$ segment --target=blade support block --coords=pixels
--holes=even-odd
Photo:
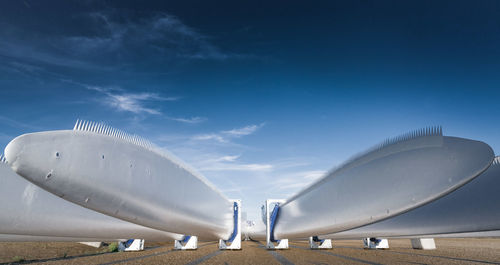
[[[187,235],[181,240],[174,240],[174,249],[177,250],[196,250],[197,248],[198,238],[197,236],[193,236]]]
[[[436,249],[434,238],[412,238],[411,241],[412,247],[413,249],[430,250]]]
[[[311,249],[332,249],[332,240],[330,239],[319,239],[318,236],[312,236],[314,237],[309,237],[309,244]]]
[[[285,203],[287,201],[283,199],[267,199],[265,205],[266,205],[265,209],[266,213],[266,249],[288,249],[288,239],[278,239],[274,238],[274,229],[279,217],[279,213],[280,205]],[[274,205],[272,209],[271,208],[272,205]],[[277,245],[274,244],[277,243]]]
[[[375,238],[373,237],[371,238],[363,238],[364,248],[365,249],[389,249],[389,244],[388,239],[379,238]]]
[[[230,199],[230,200],[233,204],[233,232],[228,240],[219,239],[219,249],[222,250],[241,250],[241,212],[242,214],[241,207],[241,200],[237,199]]]
[[[121,242],[119,242],[118,246],[118,250],[121,251],[127,251],[125,252],[132,251],[140,251],[144,250],[144,239],[129,239],[129,240]]]

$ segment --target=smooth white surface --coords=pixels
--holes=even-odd
[[[423,237],[445,238],[471,238],[492,237],[500,237],[500,233],[499,229],[494,231],[483,231],[477,232],[457,233],[441,234],[427,235],[421,236],[423,235],[417,236],[418,238]]]
[[[84,238],[96,238],[107,239],[98,241],[125,239],[137,237],[142,237],[152,241],[167,241],[182,238],[182,235],[175,234],[148,228],[113,218],[66,201],[42,189],[19,176],[5,163],[0,163],[0,201],[4,202],[0,204],[0,234],[9,234],[46,237],[81,238],[75,241],[97,241]]]
[[[411,239],[412,248],[414,249],[431,250],[436,249],[436,247],[435,242],[433,238],[413,238],[415,239]]]
[[[0,234],[0,242],[73,242],[77,243],[85,241],[100,241],[107,242],[116,241],[116,239],[108,238],[95,238],[73,237],[60,237],[44,236],[28,235],[6,234]]]
[[[103,242],[78,242],[78,243],[89,246],[96,248],[98,248],[102,246]]]
[[[500,158],[496,156],[495,160],[487,170],[471,181],[447,195],[434,201],[400,215],[372,224],[358,228],[338,233],[322,236],[325,238],[357,238],[369,236],[382,237],[424,237],[428,236],[433,237],[437,235],[441,237],[450,237],[454,234],[458,237],[465,237],[467,233],[475,234],[477,232],[476,236],[486,236],[491,233],[482,231],[500,231]]]
[[[232,217],[232,204],[219,192],[197,173],[174,158],[138,144],[130,136],[115,137],[94,132],[74,130],[76,131],[54,131],[26,134],[16,138],[6,147],[5,154],[12,168],[20,175],[41,187],[65,199],[85,207],[123,220],[161,230],[183,234],[196,235],[206,239],[228,239],[233,230]]]
[[[328,174],[322,179],[290,199],[280,207],[280,213],[274,232],[275,238],[297,238],[334,233],[373,223],[408,211],[439,198],[460,187],[487,169],[494,157],[492,149],[486,143],[459,138],[433,135],[429,136],[420,136],[390,144],[355,159]],[[377,194],[371,198],[366,196],[371,194]]]

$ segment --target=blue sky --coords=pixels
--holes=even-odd
[[[278,1],[160,1],[139,4],[135,1],[3,1],[0,6],[0,145],[4,146],[15,136],[29,132],[72,128],[77,118],[104,122],[114,127],[140,135],[169,150],[201,172],[230,198],[242,198],[250,219],[259,219],[259,207],[266,198],[286,198],[348,158],[390,137],[430,125],[442,125],[445,134],[484,141],[500,151],[498,116],[500,73],[500,2],[496,1]]]

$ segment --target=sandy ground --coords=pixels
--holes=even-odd
[[[76,243],[0,243],[0,264],[135,264],[281,264],[433,264],[500,264],[500,239],[486,239],[436,239],[437,250],[413,250],[409,240],[404,239],[390,240],[390,250],[363,250],[361,240],[333,241],[334,249],[330,250],[309,250],[307,242],[293,241],[289,250],[281,250],[269,251],[264,248],[263,242],[243,241],[243,250],[237,251],[219,251],[216,242],[201,242],[197,251],[172,251],[173,243],[166,243],[146,244],[146,250],[139,252],[105,253],[108,247],[103,247],[98,249]]]

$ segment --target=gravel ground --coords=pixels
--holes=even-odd
[[[23,264],[147,264],[299,264],[440,264],[500,264],[500,239],[492,239],[436,239],[437,250],[413,250],[409,240],[401,239],[389,240],[390,250],[363,250],[361,240],[333,241],[334,249],[330,250],[309,250],[307,242],[295,241],[290,242],[291,249],[270,251],[264,248],[263,242],[257,242],[249,241],[243,242],[243,250],[237,251],[219,251],[216,242],[201,242],[197,251],[172,251],[173,243],[166,243],[146,244],[146,250],[139,252],[106,253],[108,247],[103,247],[98,249],[76,243],[0,243],[0,264],[14,264],[18,263]]]

